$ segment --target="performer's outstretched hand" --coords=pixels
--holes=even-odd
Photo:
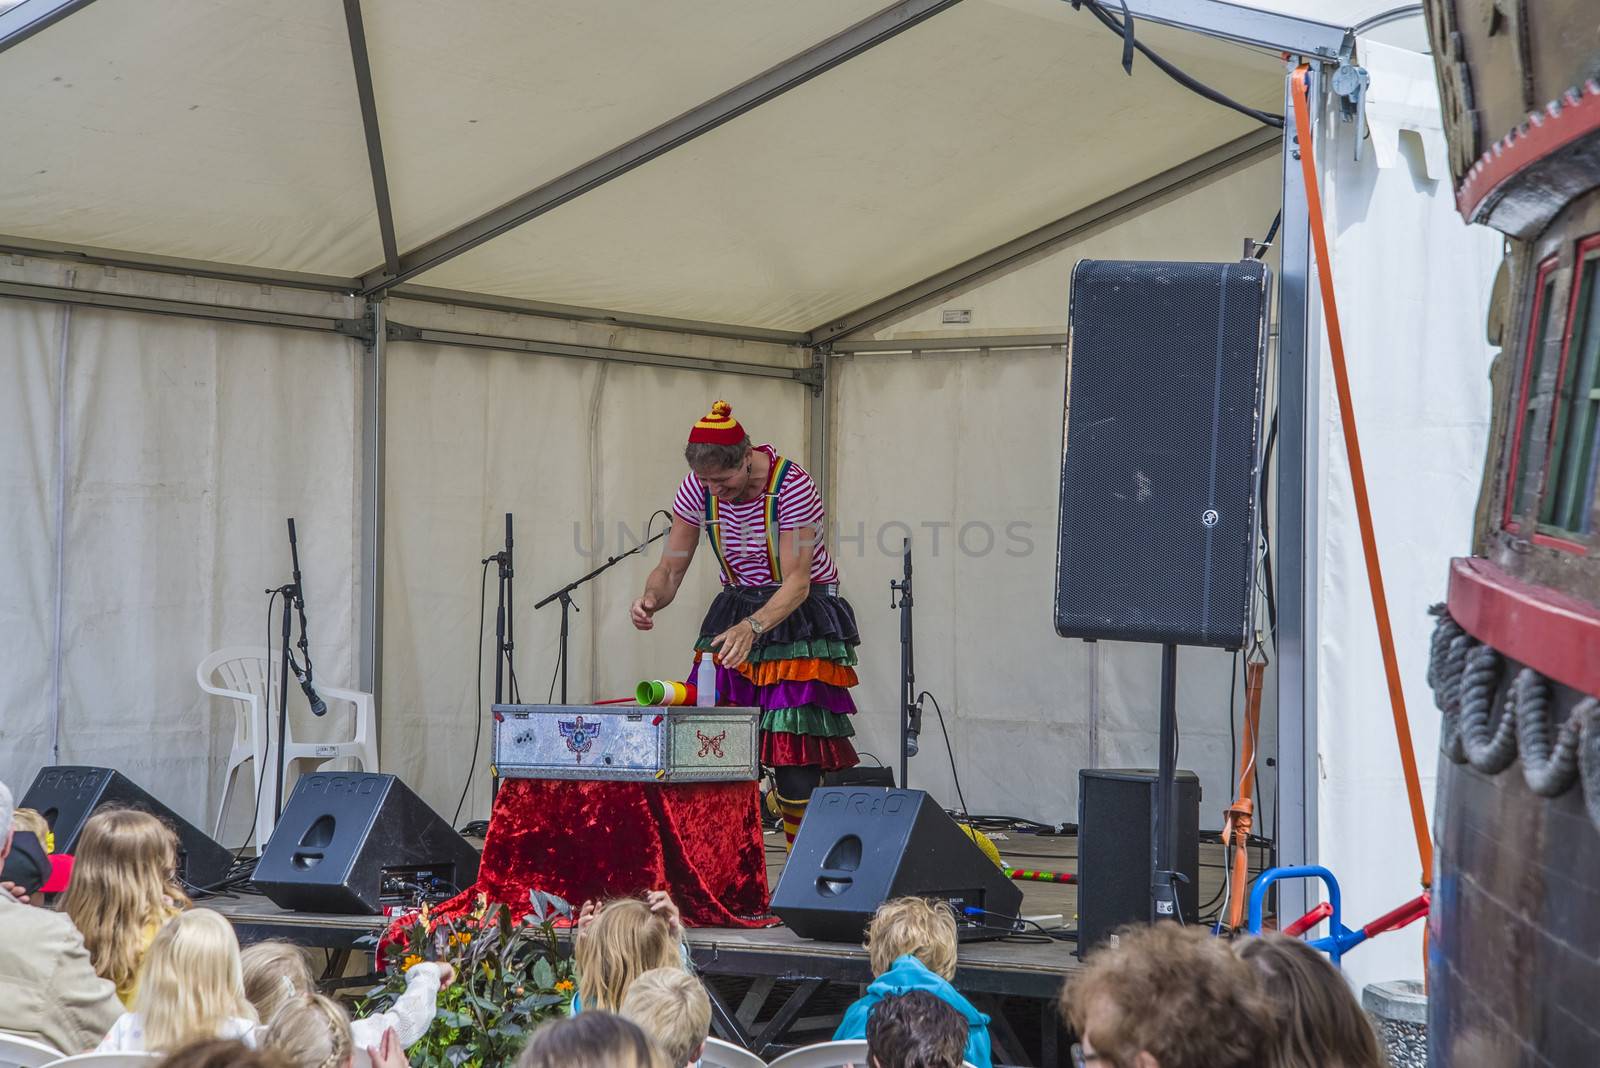
[[[649,594],[645,594],[633,602],[630,611],[630,619],[635,628],[642,631],[653,629],[653,615],[658,609],[655,597]]]
[[[646,901],[653,913],[663,915],[668,921],[670,930],[674,938],[681,940],[684,932],[681,920],[681,912],[666,890],[654,890],[647,893]]]
[[[714,638],[711,643],[712,647],[718,650],[718,661],[723,667],[734,670],[744,663],[752,647],[756,634],[744,621],[740,621]]]

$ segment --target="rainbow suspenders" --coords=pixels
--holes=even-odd
[[[781,583],[782,577],[779,556],[779,528],[778,505],[782,484],[794,465],[788,460],[775,455],[763,495],[763,523],[768,561],[774,584]],[[724,540],[720,527],[719,503],[715,495],[707,487],[704,491],[705,529],[713,551],[730,585],[739,585],[736,574],[730,565],[725,553]]]

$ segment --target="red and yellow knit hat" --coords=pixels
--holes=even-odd
[[[709,413],[697,422],[691,430],[688,441],[692,444],[697,443],[725,445],[739,445],[745,440],[746,434],[742,426],[732,417],[731,407],[726,401],[718,400],[713,404]]]

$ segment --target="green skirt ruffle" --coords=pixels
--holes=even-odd
[[[806,705],[793,708],[770,709],[763,712],[760,726],[763,731],[774,731],[813,736],[847,738],[855,735],[850,715],[831,712],[816,705]]]

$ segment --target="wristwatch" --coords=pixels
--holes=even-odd
[[[745,622],[749,623],[753,631],[755,636],[759,637],[766,629],[753,615],[746,618]]]

